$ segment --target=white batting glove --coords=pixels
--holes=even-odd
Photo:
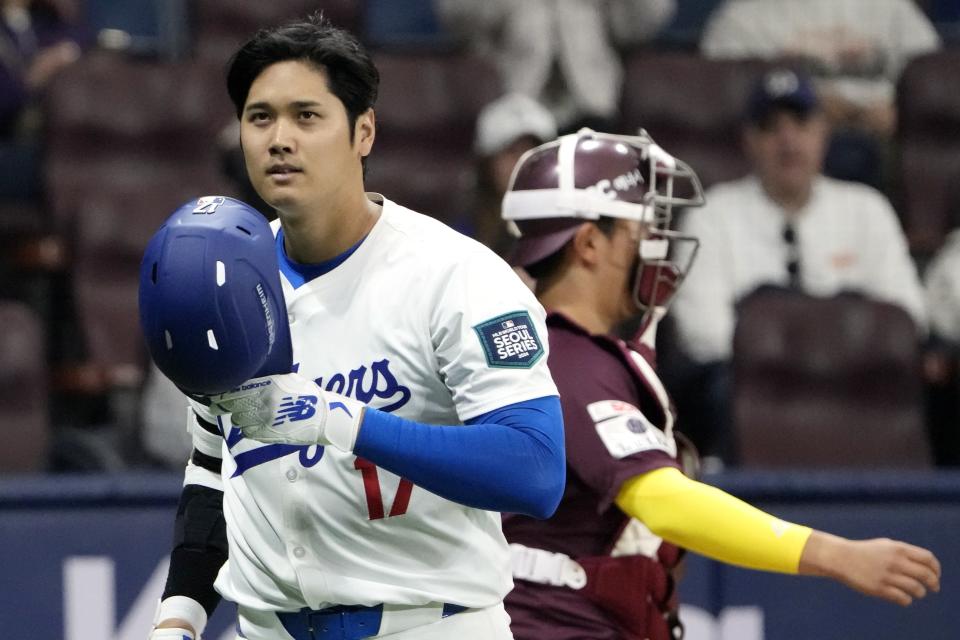
[[[164,628],[160,629],[154,629],[147,640],[195,640],[193,634],[188,630],[180,628]]]
[[[267,443],[281,443],[303,445],[330,445],[347,452],[353,450],[365,407],[363,403],[339,394],[322,390],[312,381],[296,373],[253,378],[235,390],[211,397],[211,410],[230,414],[231,423],[241,429],[243,436]]]

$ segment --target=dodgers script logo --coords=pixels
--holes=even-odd
[[[362,365],[352,370],[346,375],[338,373],[328,378],[325,385],[323,377],[315,379],[316,384],[328,391],[332,391],[355,399],[366,404],[374,404],[380,411],[393,412],[408,403],[412,395],[409,388],[399,383],[390,369],[390,363],[388,359],[372,362],[369,368]],[[375,398],[386,403],[378,406],[374,403]]]
[[[301,396],[287,396],[283,398],[279,407],[272,426],[276,427],[286,422],[296,422],[308,419],[315,416],[318,397],[314,395],[305,395]]]
[[[530,368],[544,355],[544,349],[529,314],[525,311],[516,311],[499,316],[479,324],[474,327],[483,348],[487,363],[490,367],[511,368]]]

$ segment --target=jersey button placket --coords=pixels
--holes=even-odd
[[[291,467],[286,471],[285,475],[288,481],[292,483],[297,481],[299,478],[299,473],[296,468]]]

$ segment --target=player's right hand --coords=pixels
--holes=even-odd
[[[250,379],[234,391],[211,397],[210,411],[230,414],[231,423],[243,432],[244,436],[266,443],[280,443],[300,445],[332,445],[344,451],[352,451],[362,419],[365,405],[346,396],[323,390],[312,381],[296,373]]]
[[[148,640],[195,640],[193,633],[187,629],[181,628],[155,628],[150,635]]]
[[[926,595],[928,591],[939,592],[940,586],[941,566],[934,554],[924,548],[885,538],[859,541],[849,540],[815,531],[808,542],[808,548],[811,543],[815,546],[810,549],[821,569],[817,573],[830,576],[859,592],[905,606]]]

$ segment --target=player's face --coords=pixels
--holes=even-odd
[[[603,260],[600,282],[608,287],[606,299],[610,301],[609,315],[623,322],[637,313],[637,307],[633,300],[632,284],[638,265],[638,252],[640,240],[646,237],[648,232],[647,227],[636,221],[618,220],[608,240],[608,246]]]
[[[748,127],[745,136],[746,150],[761,181],[773,196],[790,198],[805,197],[816,175],[820,173],[825,152],[828,133],[828,127],[824,116],[816,112],[804,118],[785,109],[773,114],[763,127]]]
[[[276,63],[266,68],[252,83],[241,118],[241,140],[247,169],[251,182],[264,201],[289,217],[316,208],[332,209],[353,190],[362,189],[362,158],[370,152],[374,135],[374,118],[372,110],[359,116],[351,133],[346,110],[342,102],[329,90],[325,71],[298,59]]]

